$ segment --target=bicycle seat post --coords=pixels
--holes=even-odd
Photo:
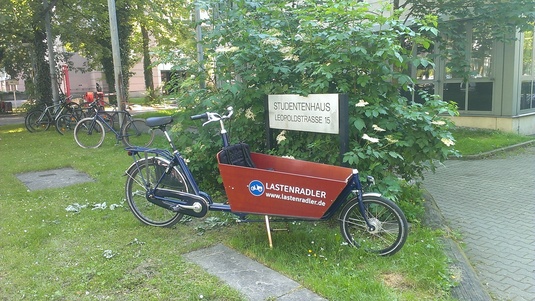
[[[173,151],[174,153],[176,150],[176,148],[171,138],[168,133],[166,127],[167,129],[167,124],[164,124],[157,127],[157,128],[163,132],[167,140]]]

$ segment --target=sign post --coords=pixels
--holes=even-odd
[[[15,105],[17,100],[16,97],[16,91],[18,83],[18,80],[10,79],[11,80],[7,80],[7,84],[11,86],[13,86],[9,88],[12,89],[13,93],[14,103]]]
[[[285,95],[269,95],[266,102],[266,113],[268,140],[268,150],[274,145],[273,140],[272,129],[291,130],[331,134],[338,134],[340,139],[340,157],[342,163],[343,154],[347,152],[349,148],[348,119],[348,97],[344,94],[311,94],[306,97],[290,94]]]

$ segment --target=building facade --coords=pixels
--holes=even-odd
[[[443,100],[457,103],[460,115],[452,118],[457,125],[462,126],[495,129],[522,134],[535,134],[535,46],[533,36],[534,30],[521,33],[513,33],[515,39],[511,39],[507,42],[502,42],[485,38],[475,29],[470,26],[470,22],[465,22],[466,46],[466,56],[469,62],[470,74],[468,80],[461,74],[457,74],[453,69],[448,67],[447,59],[440,58],[436,59],[434,69],[417,69],[412,71],[413,77],[417,79],[414,91],[423,90],[441,96]],[[420,102],[417,92],[406,96]],[[420,55],[431,55],[428,53],[416,53]]]
[[[509,36],[503,39],[509,42],[496,41],[487,37],[484,32],[473,27],[470,20],[451,20],[463,28],[465,45],[462,46],[470,73],[468,80],[464,74],[456,73],[447,60],[441,57],[437,46],[429,50],[419,49],[414,49],[414,55],[427,56],[435,63],[434,67],[417,68],[410,71],[413,78],[417,80],[414,88],[415,92],[404,96],[415,101],[423,101],[418,94],[418,90],[424,90],[432,94],[440,95],[444,101],[452,101],[457,103],[460,115],[452,118],[457,125],[461,126],[501,130],[509,132],[531,135],[535,134],[535,45],[534,36],[535,26],[532,30],[521,33],[512,31]],[[379,10],[386,0],[367,0],[373,9]],[[446,47],[450,45],[440,45]]]

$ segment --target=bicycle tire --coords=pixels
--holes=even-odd
[[[73,131],[79,119],[76,115],[76,113],[66,113],[68,114],[63,114],[56,119],[56,130],[59,134],[63,135],[68,132]]]
[[[181,220],[183,214],[163,208],[151,202],[147,198],[147,193],[148,189],[153,187],[170,163],[168,160],[158,157],[141,158],[130,166],[126,173],[127,178],[125,186],[125,194],[129,207],[136,218],[144,224],[152,226],[163,227],[171,227]],[[165,177],[162,182],[158,187],[178,191],[188,192],[189,190],[185,177],[181,171],[175,166]]]
[[[44,111],[39,110],[35,110],[28,113],[25,119],[25,125],[29,132],[40,132],[45,131],[49,129],[51,123],[49,115],[45,113],[43,116],[43,112]],[[43,117],[41,118],[42,115]]]
[[[85,148],[97,148],[103,143],[105,136],[105,132],[103,126],[100,121],[96,120],[93,118],[84,118],[77,123],[74,129],[74,137],[76,142],[80,147]]]
[[[128,147],[137,146],[147,147],[151,145],[154,139],[155,133],[151,128],[147,126],[145,120],[141,119],[131,119],[125,126],[122,133],[122,140],[124,145]]]
[[[30,116],[33,112],[38,111],[43,112],[40,110],[33,110],[28,112],[27,113],[24,119],[24,121],[25,128],[26,128],[28,132],[33,132],[32,128],[29,125],[29,119],[32,117]]]
[[[368,221],[376,228],[372,232],[368,228],[359,208],[358,198],[351,199],[342,209],[340,215],[340,229],[345,240],[351,245],[355,247],[360,247],[367,251],[383,255],[392,255],[399,251],[403,246],[407,238],[408,232],[408,224],[406,218],[400,208],[392,201],[379,196],[372,196],[368,195],[363,197],[363,204]]]

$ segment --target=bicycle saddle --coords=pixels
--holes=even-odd
[[[167,125],[173,122],[173,120],[172,116],[165,116],[161,117],[150,117],[145,120],[147,126],[152,128],[154,127],[158,127]]]

